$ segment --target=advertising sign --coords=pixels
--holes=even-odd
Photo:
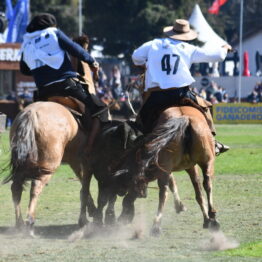
[[[262,125],[262,103],[253,104],[249,103],[221,103],[213,105],[213,117],[214,121],[216,124],[235,123],[250,123],[255,124],[261,123]]]

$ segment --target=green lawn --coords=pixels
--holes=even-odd
[[[140,261],[145,262],[172,262],[176,261],[187,262],[252,262],[262,261],[261,247],[262,235],[262,133],[262,125],[222,125],[217,127],[217,139],[229,145],[231,150],[217,158],[214,185],[214,202],[218,212],[218,219],[221,225],[222,239],[219,244],[224,244],[230,247],[232,243],[239,243],[239,247],[224,251],[218,251],[209,249],[214,238],[213,234],[202,228],[202,216],[199,208],[195,200],[193,188],[187,175],[183,172],[175,174],[181,198],[188,210],[178,215],[174,211],[172,198],[170,194],[165,209],[162,224],[163,234],[158,238],[151,237],[149,233],[158,203],[158,192],[156,182],[150,184],[148,198],[136,200],[136,216],[134,222],[130,225],[118,228],[104,229],[94,236],[81,238],[81,232],[77,231],[77,222],[79,211],[79,196],[80,184],[70,169],[65,165],[61,166],[43,192],[38,202],[36,226],[37,239],[32,239],[14,231],[14,212],[11,199],[10,184],[0,186],[0,262],[19,261],[61,261],[128,262]],[[1,135],[0,158],[2,168],[8,160],[8,136],[7,132]],[[29,186],[23,194],[22,205],[24,214],[28,204]],[[97,195],[96,180],[92,180],[92,193],[95,199]],[[141,239],[132,239],[133,233],[141,230]],[[121,200],[119,197],[116,207],[117,214],[121,209]],[[69,242],[69,236],[73,237],[77,241]]]

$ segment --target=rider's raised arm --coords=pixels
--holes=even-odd
[[[95,61],[95,59],[83,48],[80,45],[73,41],[62,32],[63,31],[58,30],[57,33],[58,40],[60,47],[66,51],[71,55],[89,64],[89,65],[93,65]]]
[[[205,47],[204,48],[196,47],[194,52],[192,56],[191,57],[191,63],[195,63],[212,62],[222,62],[226,57],[227,53],[227,49],[222,47],[218,47]]]
[[[132,55],[132,59],[135,65],[139,66],[144,65],[145,65],[147,61],[148,55],[149,50],[152,44],[152,41],[150,41],[145,43],[135,50],[134,51]]]

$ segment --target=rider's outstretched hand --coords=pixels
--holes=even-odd
[[[98,80],[99,76],[98,74],[99,70],[99,64],[96,60],[91,66],[90,64],[90,68],[93,73],[93,76],[95,80]]]
[[[227,52],[232,52],[233,50],[232,46],[228,44],[224,44],[226,45],[221,46],[227,50]]]

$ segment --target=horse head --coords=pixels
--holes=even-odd
[[[117,171],[113,175],[114,180],[116,187],[117,194],[120,195],[120,191],[122,193],[121,196],[128,192],[132,192],[136,197],[141,198],[145,198],[147,195],[147,188],[149,180],[146,176],[145,171],[145,166],[143,162],[140,157],[140,150],[136,148],[132,149],[125,157]]]

